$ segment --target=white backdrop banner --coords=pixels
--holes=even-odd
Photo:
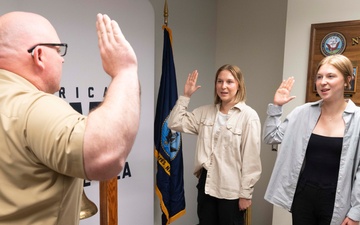
[[[154,109],[154,53],[155,49],[154,32],[155,23],[153,7],[148,0],[64,0],[60,1],[38,0],[27,1],[23,0],[8,0],[1,2],[0,14],[12,11],[28,11],[38,13],[46,17],[55,27],[62,42],[68,43],[68,50],[63,67],[63,75],[60,91],[56,95],[68,102],[76,109],[87,115],[90,109],[102,101],[110,80],[103,70],[97,44],[96,23],[96,13],[105,13],[118,22],[126,38],[132,45],[137,55],[139,64],[139,74],[141,85],[141,106],[142,110],[140,128],[133,149],[129,156],[124,169],[119,175],[118,184],[118,225],[148,225],[153,224],[154,191],[153,176],[153,131]],[[99,207],[99,183],[95,181],[85,181],[86,185],[84,189],[87,197]],[[99,211],[96,215],[80,221],[80,225],[99,225]]]

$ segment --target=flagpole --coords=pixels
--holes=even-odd
[[[167,0],[165,0],[164,9],[164,25],[167,26],[168,24],[168,7]]]
[[[155,149],[154,153],[157,161],[156,167],[156,182],[155,191],[160,201],[160,206],[162,213],[161,217],[162,225],[168,225],[182,216],[186,213],[185,206],[185,200],[183,174],[183,161],[182,148],[181,133],[170,130],[167,125],[170,112],[176,103],[178,98],[175,67],[172,48],[172,34],[171,30],[168,26],[168,7],[167,0],[165,0],[164,9],[164,23],[162,27],[164,34],[162,69],[160,84],[157,101],[154,125],[154,141]]]
[[[100,225],[118,225],[118,208],[117,181],[117,177],[116,177],[106,181],[100,181],[100,186],[99,190],[100,194]]]

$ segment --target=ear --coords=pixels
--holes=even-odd
[[[37,47],[32,53],[32,55],[33,61],[36,66],[42,68],[40,69],[44,69],[45,66],[43,61],[44,57],[44,52],[41,47]]]
[[[351,84],[352,76],[348,76],[345,78],[347,78],[344,85],[345,87],[345,89],[349,89],[350,91],[351,87]]]

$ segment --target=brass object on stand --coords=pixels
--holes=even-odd
[[[94,215],[98,212],[98,208],[97,207],[93,202],[89,200],[84,191],[83,189],[81,203],[80,220],[88,218]]]

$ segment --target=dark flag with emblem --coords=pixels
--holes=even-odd
[[[181,216],[185,214],[185,198],[184,193],[183,170],[182,141],[180,132],[171,131],[168,127],[168,117],[178,98],[176,76],[171,42],[172,38],[171,33],[171,29],[164,25],[163,27],[164,35],[163,56],[161,81],[159,89],[154,126],[154,133],[155,155],[157,162],[156,185],[156,192],[160,200],[160,205],[162,212],[162,225],[167,225],[169,224]]]

